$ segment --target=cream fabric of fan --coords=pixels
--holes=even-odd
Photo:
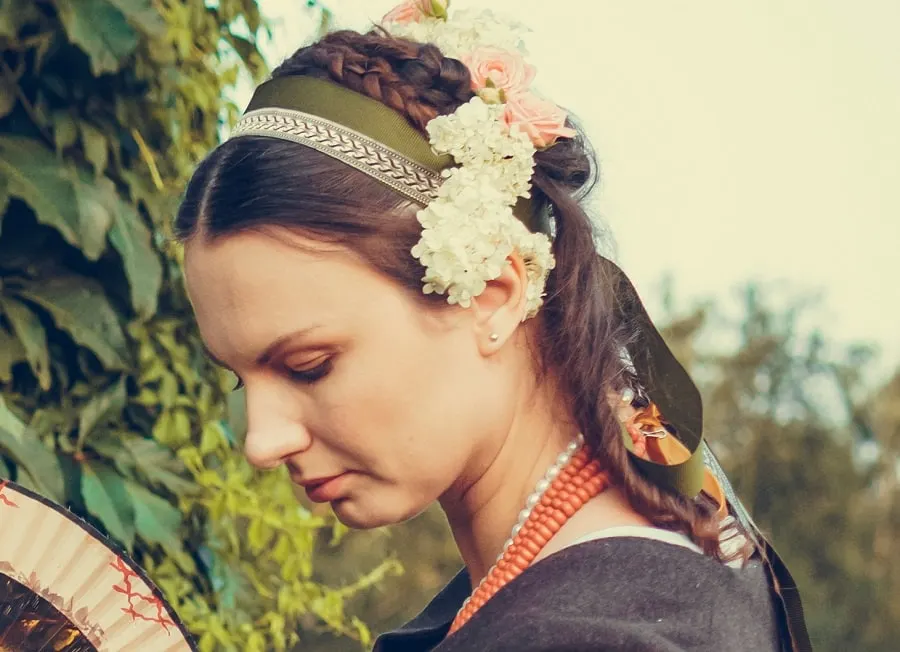
[[[167,607],[136,571],[132,563],[123,559],[78,523],[54,508],[17,490],[6,482],[0,483],[0,570],[50,602],[73,622],[100,652],[120,652],[132,650],[143,652],[190,652],[192,648],[173,619]]]

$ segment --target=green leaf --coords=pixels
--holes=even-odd
[[[44,441],[51,440],[56,434],[67,433],[73,430],[77,417],[70,409],[49,406],[45,408],[38,408],[31,413],[27,426],[28,431]],[[60,444],[67,438],[63,437],[58,443]]]
[[[0,6],[0,37],[16,38],[22,26],[33,22],[37,22],[40,18],[40,14],[37,8],[37,4],[32,0],[4,0]]]
[[[92,73],[97,76],[118,71],[126,59],[135,49],[138,43],[138,36],[121,11],[105,0],[80,0],[79,2],[63,1],[57,3],[60,18],[70,41],[82,49],[90,57]]]
[[[7,178],[9,194],[20,198],[30,205],[39,221],[56,229],[69,243],[80,247],[80,221],[74,188],[67,170],[52,152],[37,141],[18,136],[0,136],[0,177]]]
[[[76,446],[76,451],[81,451],[86,438],[97,425],[112,416],[118,417],[125,406],[127,397],[124,376],[120,376],[111,386],[93,396],[87,404],[79,412],[79,428]]]
[[[221,445],[223,438],[223,432],[221,427],[215,422],[209,422],[204,425],[201,434],[200,453],[205,455],[218,449]]]
[[[121,203],[117,195],[115,186],[109,178],[101,177],[95,179],[85,178],[73,181],[79,212],[79,225],[82,252],[89,260],[97,260],[106,248],[106,236],[113,222],[116,209]],[[80,170],[77,177],[81,177],[85,174]]]
[[[0,118],[4,117],[11,113],[17,102],[16,87],[16,82],[5,77],[0,77]]]
[[[82,466],[82,478],[81,489],[87,510],[101,521],[109,534],[123,544],[129,551],[133,547],[135,532],[135,508],[123,478],[107,466],[94,461],[87,461]]]
[[[8,409],[2,396],[0,396],[0,449],[4,450],[7,456],[15,460],[19,466],[20,471],[24,470],[31,477],[31,485],[41,494],[50,499],[61,503],[64,502],[64,488],[62,471],[56,455],[45,447],[32,431],[26,428],[25,424]]]
[[[93,167],[96,176],[99,176],[105,172],[108,160],[108,142],[103,132],[93,125],[85,121],[80,121],[78,125],[80,129],[82,141],[86,157]]]
[[[109,232],[109,241],[122,257],[130,287],[131,301],[136,312],[143,317],[149,317],[156,312],[157,300],[162,283],[163,270],[159,256],[152,244],[152,234],[143,221],[139,212],[129,204],[121,201],[119,210],[115,214],[115,220]]]
[[[198,489],[197,485],[186,478],[186,471],[183,462],[169,449],[160,445],[154,440],[136,436],[126,433],[117,433],[112,436],[99,438],[91,441],[91,447],[100,453],[113,459],[117,467],[124,472],[129,472],[133,469],[137,470],[146,481],[164,487],[177,496],[195,495]]]
[[[0,176],[0,233],[2,233],[2,229],[3,217],[8,207],[11,198],[9,191],[9,180],[4,176]]]
[[[59,111],[53,114],[54,132],[54,140],[57,154],[59,154],[76,143],[77,139],[77,124],[73,117],[67,112],[63,111]]]
[[[149,36],[158,37],[164,36],[167,31],[166,22],[150,0],[109,0],[109,2],[121,11],[127,18],[132,25]]]
[[[109,370],[122,370],[129,356],[126,340],[115,311],[108,302],[101,286],[91,279],[72,276],[60,276],[50,279],[31,282],[18,291],[20,296],[39,305],[48,311],[59,328],[69,333],[77,343],[91,350]]]
[[[122,203],[111,180],[104,177],[96,179],[88,173],[61,162],[55,153],[35,140],[14,136],[0,136],[0,178],[7,178],[8,194],[19,197],[29,204],[40,222],[53,227],[71,244],[81,249],[87,259],[96,260],[106,247],[106,237],[116,211]],[[65,143],[68,136],[59,132],[67,129],[64,118],[58,118],[57,146]]]
[[[18,338],[7,332],[4,328],[0,327],[0,382],[10,382],[12,379],[12,369],[15,364],[27,360],[26,352],[21,342]]]
[[[225,32],[224,38],[232,47],[238,56],[247,68],[254,80],[261,78],[266,73],[266,65],[262,56],[255,42],[229,32]]]
[[[150,481],[160,485],[177,495],[187,495],[196,493],[198,485],[185,478],[185,468],[183,463],[168,449],[150,439],[132,439],[125,442],[125,446],[133,456],[136,468]]]
[[[26,357],[42,390],[49,390],[51,385],[51,370],[45,330],[38,316],[26,305],[10,297],[4,299],[0,297],[0,312],[6,315],[15,334],[25,350]]]
[[[131,496],[131,501],[134,507],[136,531],[145,540],[163,545],[167,550],[176,551],[182,550],[182,539],[179,533],[182,521],[182,513],[172,504],[145,488],[133,482],[126,482],[126,487]]]

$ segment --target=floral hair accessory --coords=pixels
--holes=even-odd
[[[487,89],[491,88],[496,89],[506,95],[517,92],[528,90],[536,73],[535,68],[526,62],[524,58],[520,53],[494,48],[480,48],[464,56],[461,60],[469,70],[472,78],[472,89],[485,99],[482,93]],[[501,95],[499,102],[505,101]]]
[[[404,23],[417,22],[425,18],[446,18],[449,0],[407,0],[392,10],[384,17],[383,22]]]
[[[550,147],[560,138],[573,138],[577,132],[565,126],[566,114],[561,108],[541,98],[530,89],[536,70],[523,59],[522,26],[497,19],[490,11],[447,13],[447,3],[431,3],[436,11],[426,11],[424,2],[413,1],[404,3],[386,15],[382,25],[393,36],[436,45],[444,55],[458,59],[470,70],[475,97],[450,115],[436,117],[426,125],[430,144],[436,153],[451,155],[457,166],[443,170],[443,182],[436,198],[416,214],[423,229],[421,239],[410,252],[425,268],[423,292],[445,294],[449,303],[466,307],[484,291],[488,282],[499,277],[510,253],[517,252],[525,262],[528,279],[525,319],[536,315],[542,304],[547,277],[555,264],[548,235],[531,232],[512,212],[518,198],[529,198],[536,150]]]
[[[523,36],[528,31],[522,24],[498,18],[489,10],[470,10],[454,11],[451,17],[448,10],[449,2],[445,0],[439,2],[444,8],[441,17],[421,9],[410,19],[404,19],[409,13],[409,4],[424,7],[427,0],[408,0],[384,16],[380,24],[393,36],[423,43],[434,44],[447,56],[459,59],[481,47],[490,47],[513,52],[521,52],[523,48]]]
[[[500,276],[508,256],[516,250],[525,262],[528,275],[525,318],[534,316],[540,308],[547,275],[554,265],[549,238],[545,234],[531,232],[512,212],[517,198],[529,196],[530,180],[533,170],[535,148],[523,131],[505,125],[502,105],[489,105],[477,97],[451,115],[436,118],[427,125],[430,139],[435,151],[451,154],[460,166],[443,171],[445,178],[436,198],[416,215],[423,228],[421,240],[412,248],[412,255],[426,267],[423,292],[447,294],[449,303],[466,307],[485,290],[487,282]]]
[[[506,97],[504,118],[509,125],[516,125],[527,134],[537,149],[544,149],[551,146],[559,137],[572,138],[578,134],[572,129],[565,126],[567,116],[565,111],[557,105],[540,97],[532,92],[526,91],[511,94]]]

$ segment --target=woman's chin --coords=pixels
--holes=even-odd
[[[339,521],[350,529],[365,530],[394,525],[406,521],[420,513],[425,509],[395,510],[385,509],[385,505],[374,505],[364,504],[352,498],[344,498],[332,502],[332,510]]]

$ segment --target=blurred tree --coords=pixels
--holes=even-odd
[[[895,649],[900,637],[900,566],[897,541],[900,536],[900,369],[892,378],[874,392],[858,411],[858,419],[869,426],[864,432],[871,435],[866,448],[872,454],[861,456],[863,465],[871,464],[872,479],[869,496],[865,509],[874,523],[873,542],[867,560],[868,579],[877,587],[871,603],[878,605],[879,617],[866,619],[864,643],[874,650]]]
[[[0,4],[0,476],[26,485],[86,518],[127,549],[159,584],[205,650],[286,650],[304,630],[325,629],[368,642],[367,627],[344,612],[345,601],[396,567],[388,562],[334,590],[314,578],[313,558],[317,531],[334,527],[333,520],[298,506],[284,473],[256,474],[233,449],[236,438],[226,419],[227,379],[207,361],[192,320],[179,269],[179,249],[169,241],[166,226],[188,174],[238,112],[224,97],[240,73],[258,78],[265,72],[256,39],[264,29],[254,0],[3,0]]]
[[[803,335],[798,324],[812,301],[797,300],[783,310],[776,310],[758,287],[745,289],[742,315],[728,330],[736,346],[723,354],[702,343],[717,332],[715,311],[707,308],[701,321],[695,312],[683,317],[670,313],[665,335],[675,348],[689,348],[705,401],[705,431],[746,506],[786,560],[800,586],[815,648],[823,652],[853,650],[888,652],[900,638],[900,585],[897,580],[900,562],[891,552],[896,523],[898,450],[888,443],[900,428],[898,380],[874,391],[864,382],[866,367],[874,353],[866,347],[850,347],[841,358],[831,357],[825,336],[819,332]],[[876,461],[864,461],[867,449]]]

